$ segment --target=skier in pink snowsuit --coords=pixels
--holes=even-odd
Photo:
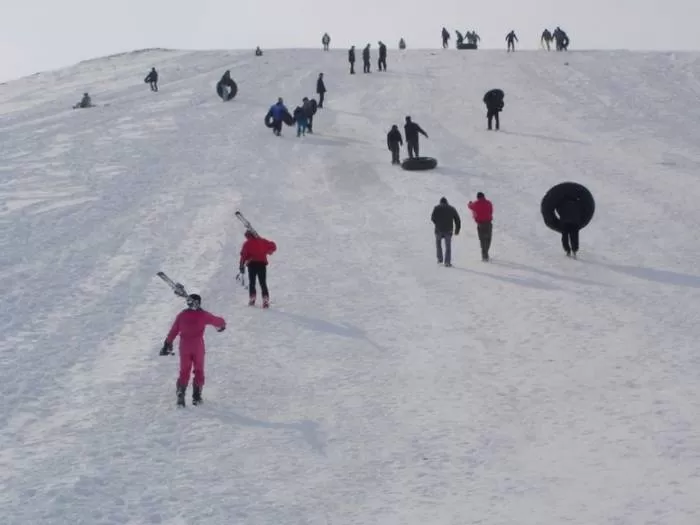
[[[178,406],[185,406],[185,396],[191,371],[194,367],[193,390],[192,403],[196,405],[202,402],[202,390],[205,381],[204,368],[205,351],[204,334],[207,325],[214,326],[218,332],[224,331],[226,324],[224,319],[216,316],[201,308],[201,297],[196,294],[190,294],[187,298],[188,308],[178,314],[166,338],[160,355],[173,355],[173,341],[180,334],[179,354],[180,358],[180,373],[176,384],[177,402]]]

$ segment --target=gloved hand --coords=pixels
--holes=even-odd
[[[161,350],[160,353],[161,356],[168,355],[172,355],[174,354],[173,350],[173,346],[172,343],[165,341]]]
[[[225,325],[220,328],[217,328],[217,332],[221,332],[225,331],[226,326]]]
[[[239,268],[239,274],[243,275],[244,273],[244,269],[245,271],[244,265],[240,265]]]

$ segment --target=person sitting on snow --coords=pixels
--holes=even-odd
[[[88,93],[84,93],[82,98],[80,102],[73,106],[73,109],[80,108],[86,108],[93,107],[92,102],[91,104],[91,99]]]

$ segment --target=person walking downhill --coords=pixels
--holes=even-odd
[[[468,207],[471,211],[474,219],[477,225],[477,233],[481,249],[482,261],[489,261],[489,250],[491,245],[492,237],[493,206],[490,200],[486,199],[484,193],[478,192],[476,201],[468,203]]]
[[[267,276],[268,256],[273,254],[276,250],[276,244],[272,241],[255,235],[250,231],[246,231],[245,235],[246,239],[241,249],[239,267],[239,273],[243,275],[246,265],[248,269],[249,283],[249,306],[254,306],[256,301],[256,279],[258,280],[261,288],[263,303],[263,308],[269,308],[269,292],[267,284]]]
[[[438,264],[443,264],[447,267],[451,267],[451,243],[453,235],[459,235],[461,224],[460,216],[455,208],[449,204],[446,198],[442,197],[438,205],[434,208],[431,216],[431,220],[435,226],[436,255]],[[443,256],[442,241],[445,240],[445,245],[444,258]]]
[[[205,350],[204,333],[207,326],[214,326],[218,332],[223,332],[227,326],[225,320],[201,308],[202,298],[197,294],[190,294],[187,298],[187,308],[178,314],[164,342],[160,355],[173,355],[173,341],[179,334],[180,338],[179,352],[180,360],[180,371],[176,384],[177,406],[184,407],[186,391],[189,383],[190,373],[194,371],[192,405],[199,405],[202,401],[202,391],[205,381],[204,365],[205,359]]]

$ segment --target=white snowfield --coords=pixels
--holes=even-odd
[[[347,75],[346,51],[270,50],[260,59],[247,52],[192,52],[153,50],[98,59],[0,85],[0,276],[4,285],[0,329],[0,522],[4,525],[70,524],[275,525],[698,525],[700,521],[700,210],[700,55],[678,53],[389,51],[387,73]],[[157,354],[182,301],[154,274],[160,269],[203,296],[204,307],[228,320],[226,332],[207,331],[207,380],[202,407],[175,408],[176,358]],[[569,180],[584,184],[596,197],[596,217],[582,233],[579,260],[565,258],[558,235],[543,225],[540,199],[553,184]],[[262,234],[279,244],[269,267],[272,309],[248,308],[246,291],[235,281],[243,230],[233,214],[240,208]],[[266,111],[281,95],[292,111],[304,96],[314,96],[317,73],[325,72],[327,103],[314,119],[315,134],[298,139],[290,126],[279,139],[262,124]],[[421,153],[438,158],[437,170],[412,173],[391,165],[385,132],[410,114],[431,136],[421,140]],[[431,211],[442,195],[458,208],[463,221],[451,269],[436,265]],[[475,226],[465,205],[481,190],[495,205],[492,263],[481,263]],[[487,132],[482,95],[496,86],[507,92],[500,133]],[[213,87],[227,68],[239,86],[237,99],[223,104]],[[153,65],[160,73],[160,92],[153,94],[142,80]],[[73,111],[85,90],[99,107]]]

